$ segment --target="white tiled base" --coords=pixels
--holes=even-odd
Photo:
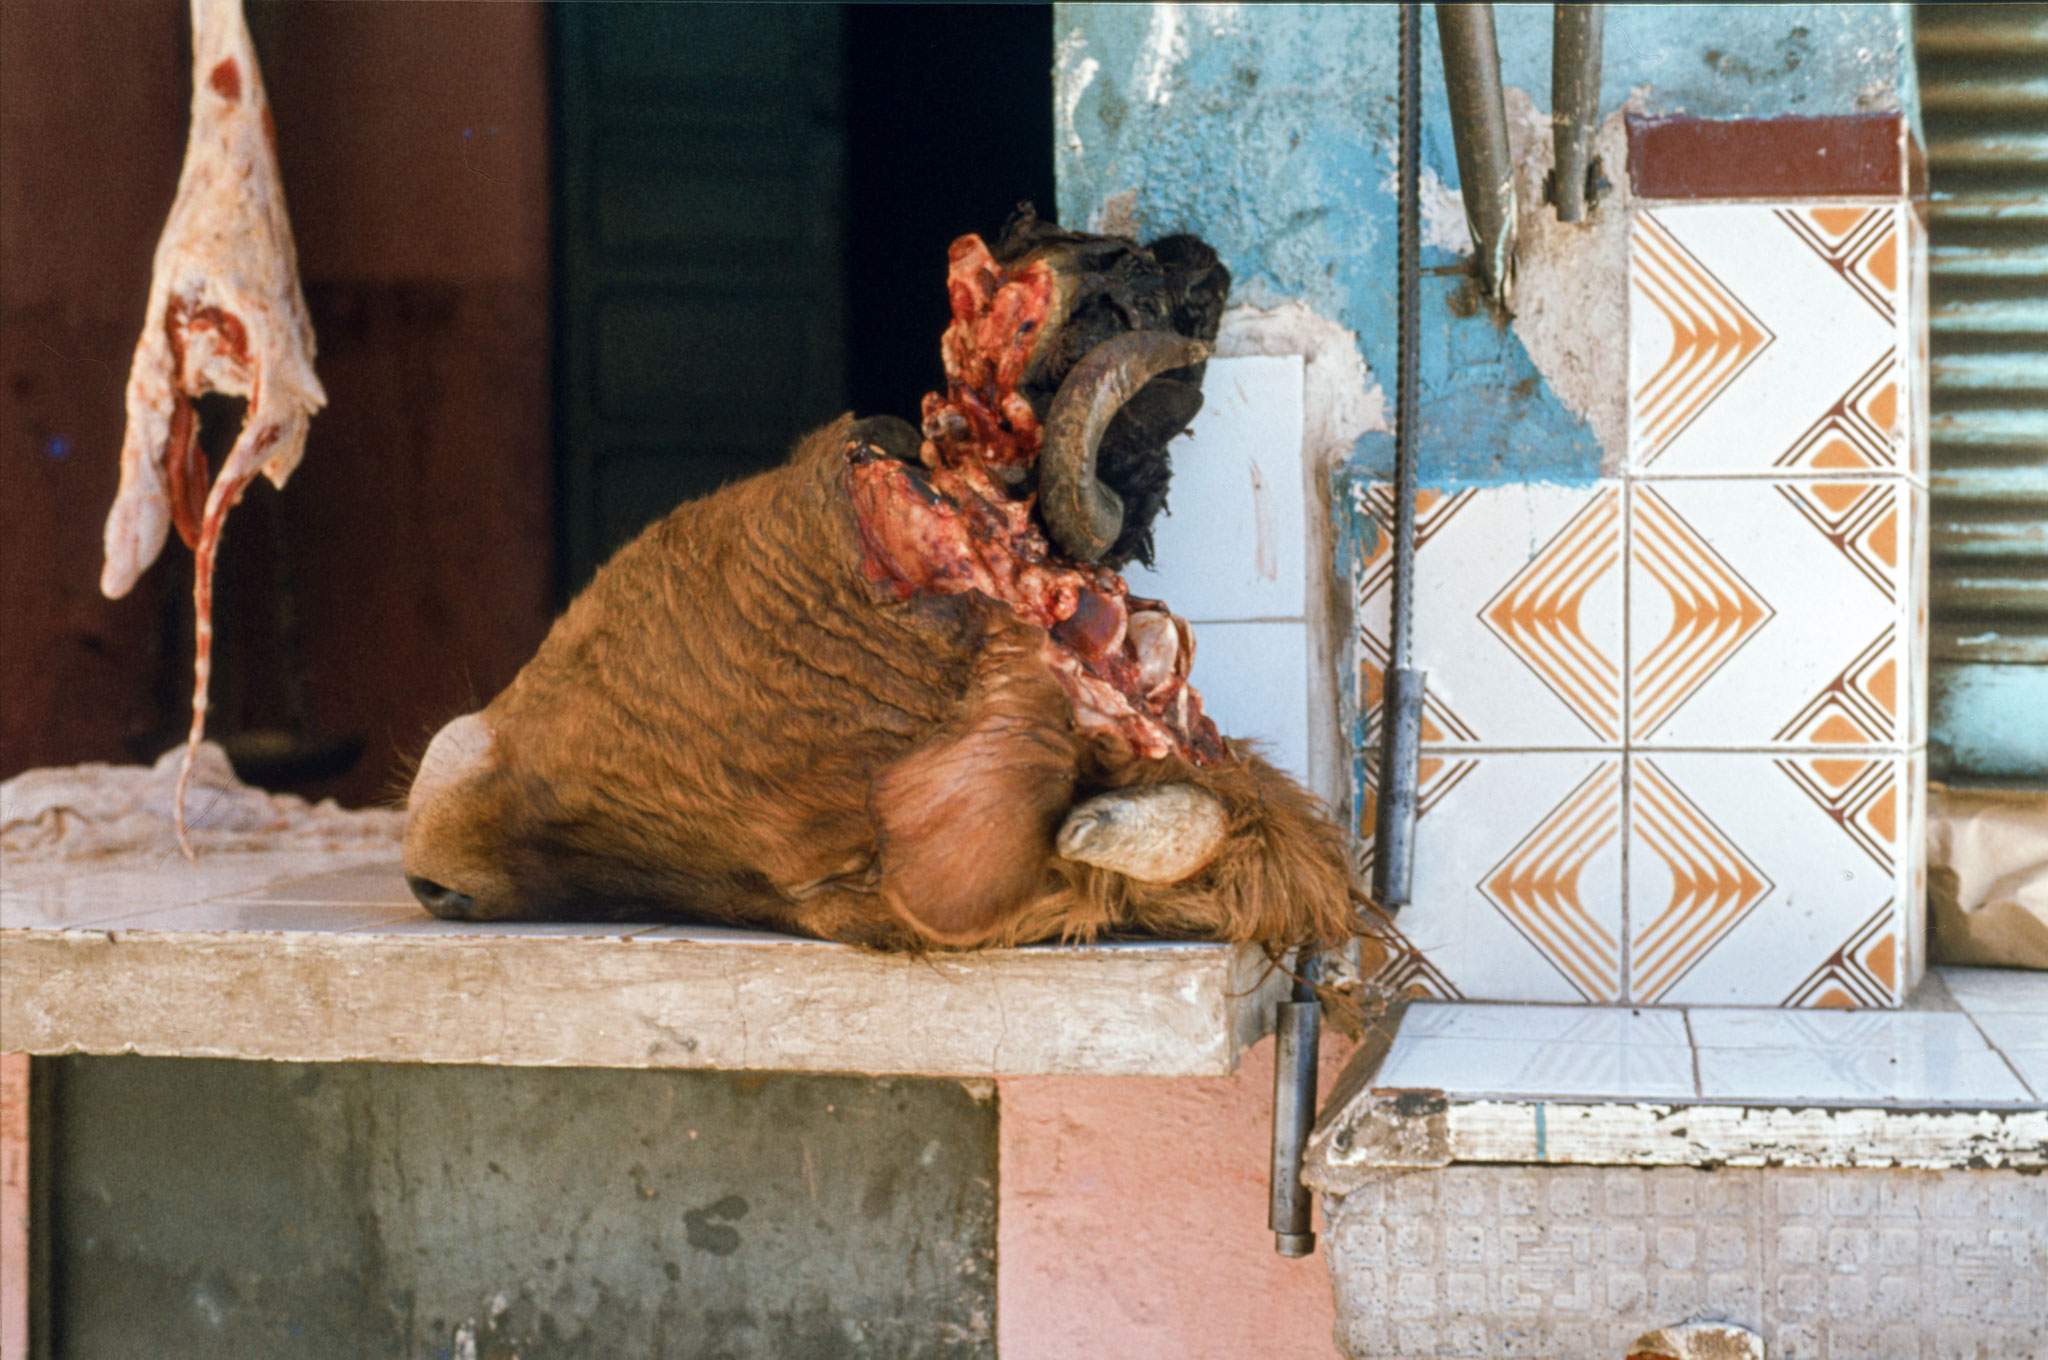
[[[1376,1089],[1428,1089],[1457,1098],[1836,1104],[1979,1108],[2048,1106],[2048,1073],[2040,1059],[2048,1048],[2048,974],[1941,968],[1931,980],[1930,1001],[1952,998],[1956,1009],[1846,1012],[1714,1007],[1587,1007],[1421,1002],[1410,1007],[1372,1085]]]

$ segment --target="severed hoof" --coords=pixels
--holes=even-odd
[[[1229,827],[1223,804],[1209,792],[1191,784],[1163,784],[1114,790],[1086,800],[1071,809],[1057,837],[1057,852],[1067,859],[1088,863],[1144,882],[1175,883],[1200,871],[1216,856]]]

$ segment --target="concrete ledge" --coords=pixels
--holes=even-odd
[[[1918,1010],[1815,1013],[1717,1008],[1577,1007],[1423,1003],[1393,1009],[1340,1076],[1310,1144],[1305,1180],[1324,1193],[1346,1195],[1386,1173],[1464,1164],[2041,1170],[2048,1167],[2048,1103],[2037,1094],[2039,1052],[2028,1040],[2048,1034],[2048,976],[1946,968],[1929,974]]]
[[[815,941],[716,927],[466,925],[434,921],[410,903],[395,865],[381,862],[249,886],[247,867],[221,862],[201,884],[182,864],[143,873],[62,876],[0,895],[0,1048],[33,1053],[128,1053],[304,1061],[364,1061],[836,1071],[974,1076],[1015,1074],[1220,1075],[1234,1071],[1240,1051],[1264,1034],[1285,981],[1255,948],[1147,942],[901,958]]]
[[[1426,1169],[1460,1163],[1560,1164],[1630,1166],[1976,1169],[2001,1168],[2032,1170],[2048,1169],[2048,1111],[1640,1104],[1620,1102],[1451,1099],[1439,1092],[1367,1091],[1317,1130],[1304,1179],[1324,1193],[1345,1194],[1388,1169]]]

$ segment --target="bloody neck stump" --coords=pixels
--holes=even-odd
[[[1150,560],[1150,520],[1164,507],[1168,442],[1199,409],[1201,370],[1213,340],[1229,275],[1193,238],[1171,238],[1148,250],[1125,241],[1064,232],[1025,216],[1011,227],[996,255],[971,234],[951,246],[947,282],[952,318],[940,345],[948,386],[925,397],[914,462],[870,444],[850,452],[848,484],[864,547],[863,571],[904,597],[978,591],[1048,632],[1043,658],[1070,697],[1078,730],[1114,737],[1143,759],[1175,754],[1199,765],[1223,756],[1222,740],[1187,680],[1195,646],[1189,626],[1158,602],[1132,596],[1115,568],[1131,557]]]

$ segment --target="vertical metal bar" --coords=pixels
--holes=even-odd
[[[1554,165],[1550,185],[1550,199],[1561,222],[1582,221],[1592,196],[1589,190],[1591,144],[1598,121],[1602,52],[1603,6],[1599,4],[1555,4],[1554,11],[1552,90]]]
[[[1305,1147],[1314,1122],[1317,1097],[1321,1007],[1315,991],[1321,965],[1316,955],[1305,952],[1297,962],[1297,975],[1290,1000],[1277,1006],[1273,1120],[1269,1196],[1269,1226],[1276,1235],[1276,1251],[1284,1257],[1305,1257],[1315,1250],[1311,1193],[1302,1178]]]
[[[1489,295],[1504,309],[1511,305],[1515,249],[1515,192],[1492,4],[1437,4],[1435,8],[1462,192],[1482,278]]]
[[[1419,263],[1419,5],[1401,5],[1399,219],[1397,256],[1398,304],[1394,553],[1388,670],[1385,678],[1381,718],[1382,738],[1375,831],[1374,895],[1382,909],[1391,913],[1410,901],[1419,776],[1419,732],[1424,683],[1422,673],[1412,668],[1417,450]]]

